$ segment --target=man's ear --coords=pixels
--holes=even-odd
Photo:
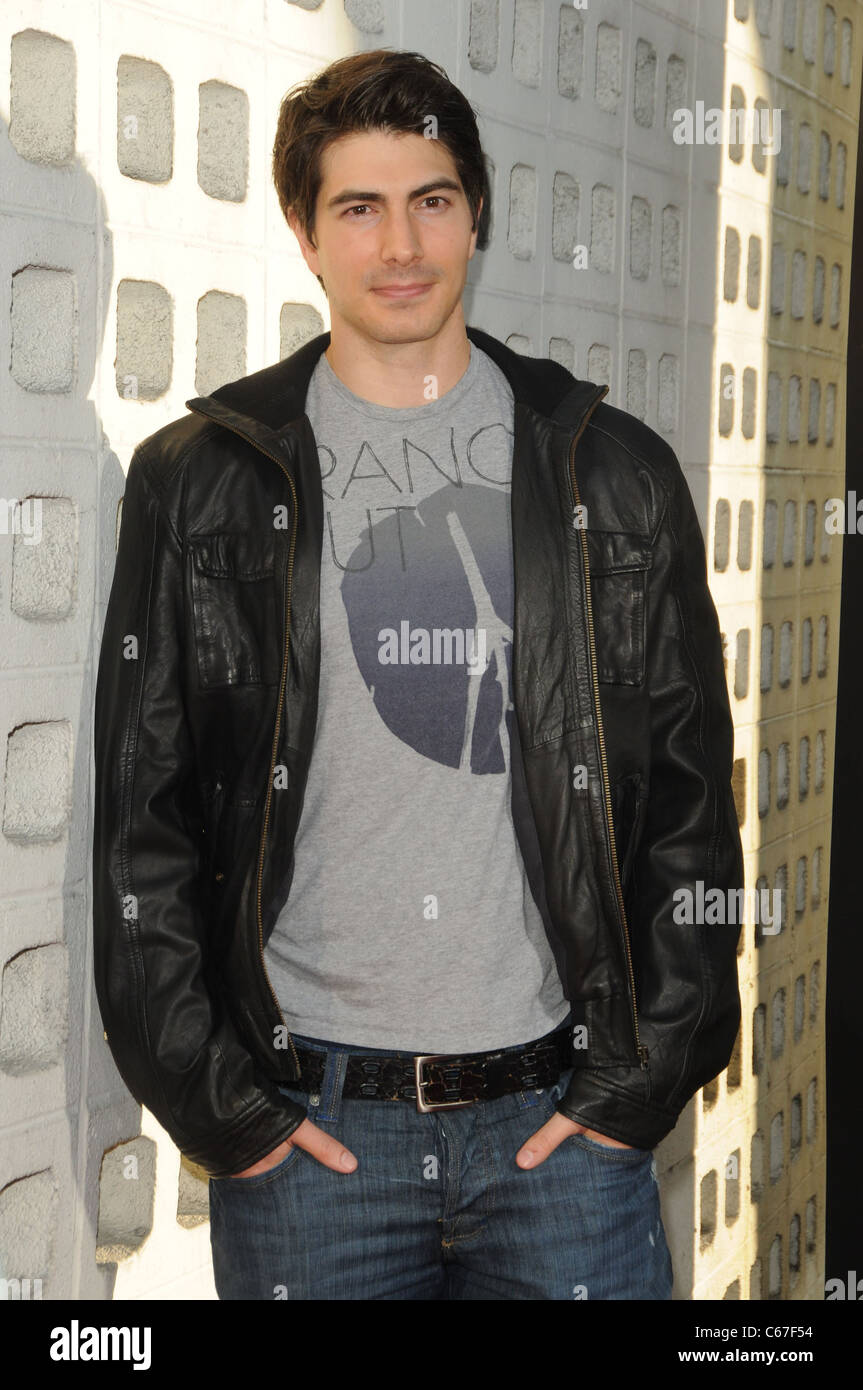
[[[308,239],[301,224],[300,219],[294,211],[290,210],[286,215],[286,220],[291,230],[297,238],[301,253],[308,267],[318,281],[326,296],[327,292],[320,274],[320,269],[316,249]]]
[[[319,272],[319,266],[317,262],[317,250],[309,240],[298,216],[292,209],[286,215],[286,219],[290,228],[296,237],[303,257],[308,267],[316,276]],[[310,258],[314,258],[314,264]]]
[[[472,243],[468,259],[472,259],[475,252],[480,229],[480,224],[484,201],[481,196],[478,203],[476,218],[476,227],[472,234]]]

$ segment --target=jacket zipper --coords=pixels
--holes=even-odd
[[[217,423],[231,430],[278,464],[285,475],[291,488],[294,506],[294,516],[288,563],[283,594],[285,609],[285,644],[268,779],[268,784],[259,850],[256,889],[256,898],[258,941],[261,970],[279,1017],[286,1032],[297,1075],[302,1073],[294,1042],[269,978],[264,961],[262,919],[262,882],[267,830],[273,790],[273,778],[277,754],[287,673],[290,629],[290,605],[298,513],[298,503],[294,480],[281,459],[244,431],[219,419]]]
[[[583,561],[593,697],[598,737],[609,847],[620,918],[623,933],[631,991],[633,1024],[636,1049],[642,1069],[648,1068],[648,1047],[640,1041],[634,975],[628,926],[625,912],[612,818],[612,806],[599,692],[591,595],[589,561],[585,527],[579,527]],[[582,506],[574,466],[575,449],[592,413],[601,400],[600,395],[588,410],[578,431],[570,443],[569,468],[572,498],[575,506]]]
[[[284,1017],[268,976],[264,962],[261,901],[266,839],[287,672],[290,626],[290,599],[298,514],[298,505],[294,481],[281,459],[245,432],[221,420],[220,424],[232,431],[277,463],[289,482],[294,503],[294,519],[285,587],[286,625],[286,639],[269,772],[267,793],[259,852],[256,893],[258,938],[261,969],[282,1024],[287,1028]],[[599,744],[609,845],[621,924],[623,929],[631,991],[636,1048],[642,1069],[648,1066],[648,1047],[640,1042],[633,966],[613,829],[611,800],[599,692],[590,586],[589,558],[584,528],[579,528],[585,576],[585,591],[593,694]],[[575,505],[580,506],[580,496],[574,468],[575,449],[593,410],[603,397],[599,397],[588,411],[570,446],[569,462],[571,489]],[[298,1075],[301,1069],[291,1033],[286,1031]]]

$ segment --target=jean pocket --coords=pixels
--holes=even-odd
[[[209,1179],[220,1187],[229,1186],[239,1188],[264,1186],[269,1182],[279,1178],[295,1165],[303,1151],[299,1146],[293,1144],[282,1160],[265,1171],[254,1175],[242,1177],[228,1176]],[[306,1118],[309,1118],[310,1098],[307,1094],[285,1088],[279,1088],[292,1100],[306,1107]]]
[[[620,1148],[589,1137],[582,1133],[568,1136],[568,1142],[575,1143],[587,1150],[613,1159],[618,1158],[628,1161],[633,1161],[650,1156],[653,1151],[649,1149],[635,1148]],[[566,1069],[555,1084],[544,1092],[544,1096],[549,1114],[557,1113],[556,1108],[568,1088],[573,1069]]]
[[[302,1151],[297,1145],[293,1145],[281,1161],[265,1171],[254,1175],[242,1177],[232,1176],[217,1178],[211,1178],[210,1181],[218,1183],[221,1188],[226,1186],[238,1188],[260,1187],[279,1178],[289,1170],[297,1162]]]
[[[569,1142],[613,1161],[633,1163],[647,1159],[652,1156],[652,1150],[630,1147],[622,1148],[608,1144],[590,1137],[583,1133],[578,1133],[569,1137]]]

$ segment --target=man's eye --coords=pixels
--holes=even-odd
[[[449,200],[439,195],[429,195],[422,201],[425,203],[438,203],[444,206],[449,206]],[[367,204],[361,204],[359,205],[354,205],[346,209],[346,215],[354,213],[371,206]],[[362,218],[351,218],[348,220],[365,220]]]

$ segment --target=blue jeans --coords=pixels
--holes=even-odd
[[[328,1053],[320,1095],[282,1087],[283,1093],[303,1105],[310,1120],[345,1145],[359,1160],[353,1173],[334,1172],[295,1145],[278,1165],[254,1177],[209,1179],[210,1223],[215,1283],[219,1299],[362,1300],[671,1299],[672,1265],[661,1218],[655,1161],[651,1150],[615,1148],[579,1134],[567,1137],[536,1169],[522,1171],[514,1161],[517,1150],[552,1114],[572,1075],[565,1070],[552,1088],[521,1091],[454,1109],[421,1114],[412,1102],[341,1098],[349,1052],[386,1055],[388,1051],[297,1037],[303,1046]]]

